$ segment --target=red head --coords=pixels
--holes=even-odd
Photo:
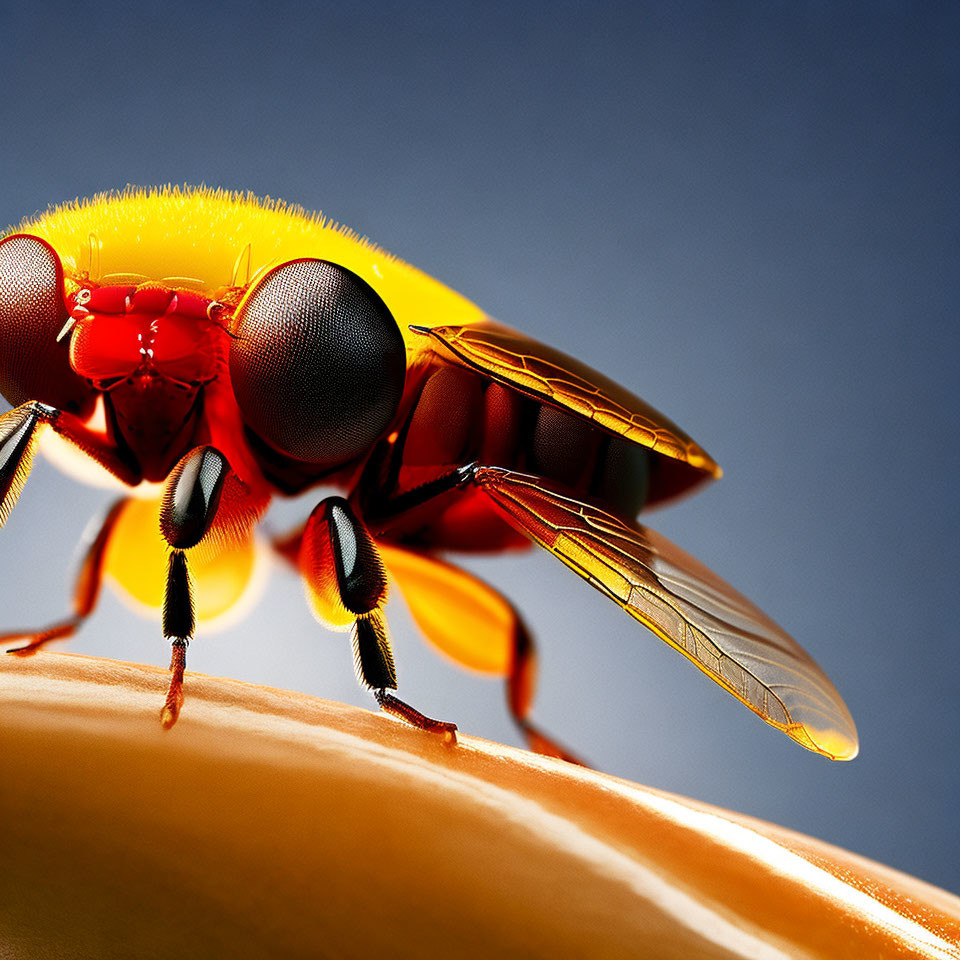
[[[144,283],[139,286],[121,285],[83,287],[68,299],[72,327],[69,358],[73,371],[103,393],[108,420],[136,456],[146,478],[162,478],[192,440],[201,411],[201,388],[225,369],[229,339],[218,319],[220,304],[194,292],[178,290],[156,283]]]

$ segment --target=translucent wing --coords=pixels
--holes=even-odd
[[[538,399],[589,420],[602,429],[659,453],[666,459],[662,476],[653,478],[650,501],[664,500],[679,495],[707,479],[721,476],[721,469],[707,453],[673,422],[628,390],[574,358],[493,321],[461,326],[411,327],[413,331],[423,335],[434,349],[448,360],[469,367]]]
[[[481,487],[515,526],[554,555],[690,660],[753,711],[805,747],[833,759],[852,759],[859,751],[856,730],[845,704],[825,674],[799,645],[757,607],[689,555],[652,530],[622,520],[536,477],[494,468],[481,468],[476,478]]]

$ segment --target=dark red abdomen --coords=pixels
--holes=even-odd
[[[453,468],[475,461],[486,466],[499,466],[540,476],[604,504],[611,511],[625,517],[634,517],[644,504],[651,462],[647,449],[611,435],[581,419],[462,368],[440,365],[422,382],[413,386],[404,426],[398,432],[397,443],[403,446],[397,486],[401,492],[424,483]],[[467,490],[439,503],[439,512],[418,535],[433,546],[446,549],[489,550],[528,545],[528,541],[507,525],[482,493]]]

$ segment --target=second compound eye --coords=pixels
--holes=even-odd
[[[241,303],[234,319],[230,352],[230,372],[235,395],[248,427],[274,448],[298,460],[323,465],[344,464],[365,451],[390,424],[399,403],[405,379],[405,347],[400,331],[385,303],[365,281],[344,267],[323,260],[305,259],[285,263],[266,274]]]
[[[59,256],[47,241],[30,235],[14,234],[0,240],[0,392],[14,407],[29,400],[38,400],[86,418],[92,411],[95,398],[94,390],[70,367],[68,344],[58,339],[68,318],[68,309],[64,299],[63,270]]]

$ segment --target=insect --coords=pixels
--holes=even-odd
[[[130,487],[154,489],[155,502],[122,499],[107,513],[81,564],[70,617],[45,628],[0,637],[22,656],[73,633],[94,609],[105,571],[133,596],[162,593],[162,629],[172,645],[171,680],[160,718],[169,729],[182,708],[186,652],[212,581],[228,584],[220,609],[234,605],[250,577],[249,546],[270,498],[334,484],[344,495],[322,498],[302,527],[272,544],[299,569],[316,619],[351,634],[358,676],[385,710],[417,726],[455,740],[455,725],[432,719],[400,699],[384,608],[390,573],[429,640],[461,664],[504,676],[509,710],[532,749],[570,758],[571,754],[532,722],[536,656],[534,642],[518,611],[498,592],[442,557],[447,551],[497,551],[537,543],[606,595],[765,720],[808,749],[838,760],[856,756],[857,733],[840,695],[807,653],[759,609],[691,557],[634,519],[642,509],[686,494],[721,473],[711,457],[672,422],[630,392],[578,361],[493,321],[462,296],[343,228],[281,203],[201,188],[132,189],[50,209],[0,238],[0,390],[14,408],[0,418],[0,522],[7,520],[27,477],[42,432],[54,435]]]

